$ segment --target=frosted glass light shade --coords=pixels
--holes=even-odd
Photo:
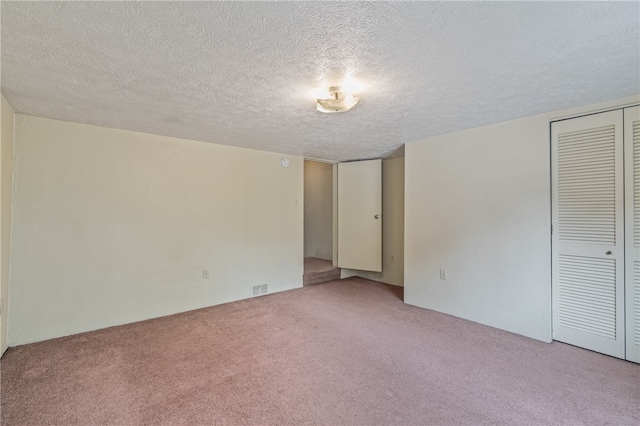
[[[346,112],[353,108],[358,103],[359,98],[349,93],[344,93],[341,86],[333,86],[328,89],[328,98],[317,99],[316,109],[321,112],[326,113]]]

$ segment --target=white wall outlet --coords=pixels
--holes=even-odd
[[[207,269],[203,269],[202,272],[202,278],[204,279],[209,278],[209,270]]]
[[[447,280],[448,276],[448,273],[446,269],[440,269],[440,279],[443,280]]]

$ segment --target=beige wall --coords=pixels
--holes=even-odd
[[[603,104],[535,116],[432,138],[406,145],[405,266],[405,302],[414,305],[450,314],[544,341],[551,340],[550,153],[549,125],[552,119],[609,108],[638,100],[634,97]],[[440,280],[440,269],[448,270],[448,280]]]
[[[304,256],[332,260],[333,246],[333,165],[312,161],[304,161]]]
[[[382,272],[359,271],[346,269],[342,270],[342,277],[357,276],[398,286],[404,286],[404,167],[405,157],[382,160],[382,257]]]
[[[282,155],[212,144],[25,116],[15,115],[15,189],[10,304],[9,345],[16,345],[146,319],[249,297],[251,285],[269,283],[270,293],[301,287],[303,268],[303,158],[290,156],[289,168],[280,167]],[[209,278],[203,279],[202,269],[209,269]]]
[[[1,100],[0,141],[0,297],[2,301],[0,319],[0,355],[7,349],[7,325],[9,282],[10,248],[11,238],[12,183],[13,171],[13,156],[14,130],[13,126],[14,112],[3,96]]]

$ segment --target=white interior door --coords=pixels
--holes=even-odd
[[[337,254],[339,267],[360,270],[382,272],[382,177],[381,160],[377,160],[359,161],[338,164],[337,183],[338,190],[337,199],[337,227],[338,241]]]
[[[552,265],[553,333],[554,339],[621,358],[625,358],[624,270],[623,127],[623,111],[619,110],[552,123],[552,179],[553,183],[552,214],[553,231],[552,242]]]
[[[625,286],[626,312],[626,359],[632,361],[640,363],[640,107],[626,108],[624,114],[625,164],[625,232],[626,275]]]

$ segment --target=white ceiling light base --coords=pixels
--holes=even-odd
[[[358,102],[359,98],[349,93],[344,92],[341,86],[333,86],[328,88],[328,97],[321,99],[317,99],[317,104],[316,109],[321,112],[326,113],[346,112],[353,108]]]

